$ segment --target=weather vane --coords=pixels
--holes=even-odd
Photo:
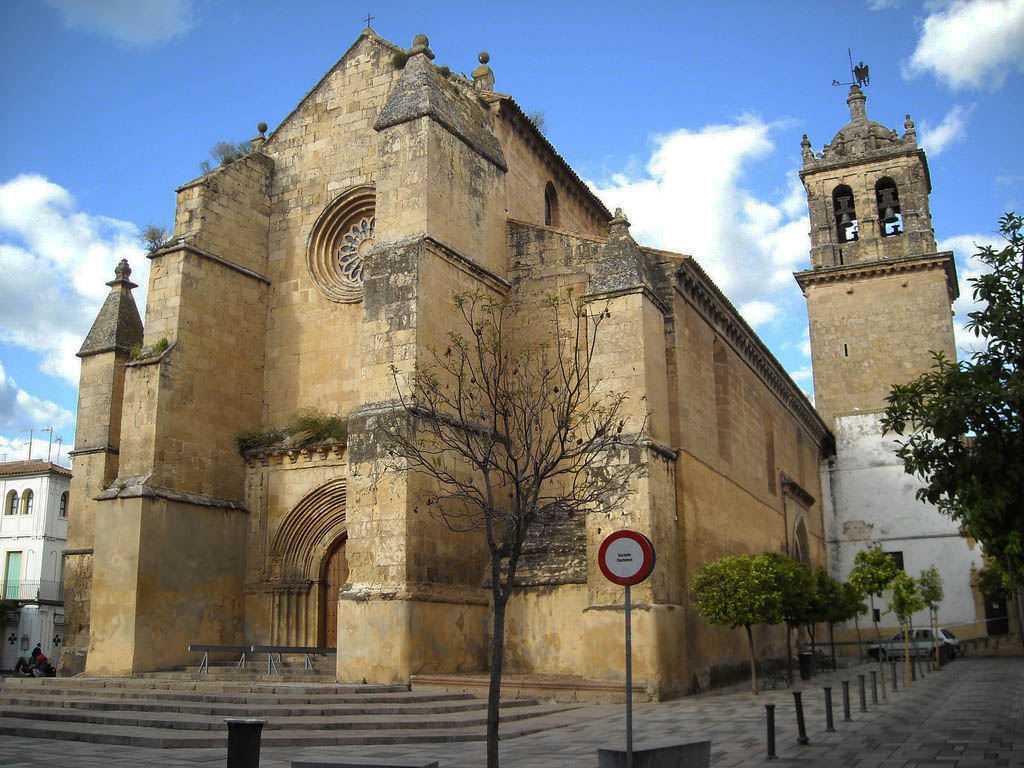
[[[833,79],[832,84],[834,86],[858,85],[862,87],[870,84],[869,67],[861,60],[857,66],[853,66],[851,50],[848,47],[848,54],[851,74],[854,80],[849,82],[843,82]]]

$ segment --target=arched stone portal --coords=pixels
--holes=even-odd
[[[344,478],[335,478],[309,491],[287,514],[273,537],[271,548],[271,561],[276,566],[272,589],[271,622],[271,643],[287,645],[314,645],[334,647],[336,643],[336,598],[341,584],[331,586],[334,580],[347,578],[348,567],[344,552],[347,539],[346,506],[346,482]],[[333,611],[335,629],[331,635],[327,635],[328,613]],[[329,600],[332,588],[334,597]]]

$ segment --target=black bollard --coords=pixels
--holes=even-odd
[[[866,699],[865,676],[864,674],[858,674],[859,682],[859,694],[860,712],[867,712]]]
[[[871,670],[872,690],[872,704],[877,706],[878,702],[877,679],[877,670]]]
[[[897,677],[896,663],[894,660],[890,662],[891,664],[891,672],[892,688],[894,692],[898,690]]]
[[[842,681],[843,695],[843,699],[844,721],[852,721],[850,713],[849,681]]]
[[[826,726],[826,732],[835,732],[833,719],[832,696],[832,691],[831,686],[824,686],[825,700]]]
[[[798,730],[798,735],[797,740],[799,744],[804,745],[808,744],[809,740],[807,736],[802,701],[802,695],[801,691],[793,691]]]
[[[910,663],[911,681],[917,681],[917,673],[915,664],[914,659],[911,659]]]
[[[777,759],[775,748],[775,727],[774,714],[775,704],[766,704],[767,730],[767,759]]]
[[[259,768],[260,755],[261,731],[265,721],[251,718],[225,718],[228,728],[227,768]]]

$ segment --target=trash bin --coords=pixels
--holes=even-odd
[[[801,652],[799,655],[799,664],[800,676],[802,680],[810,680],[812,676],[813,662],[813,655],[809,652]]]

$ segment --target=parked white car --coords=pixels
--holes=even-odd
[[[882,643],[880,648],[879,643],[868,646],[868,655],[872,658],[878,658],[880,649],[882,659],[903,659],[907,645],[902,630]],[[926,657],[933,654],[934,644],[933,634],[930,628],[915,629],[910,633],[909,642],[910,657]],[[939,627],[938,633],[940,652],[940,658],[944,661],[949,661],[962,654],[960,643],[949,630]]]

